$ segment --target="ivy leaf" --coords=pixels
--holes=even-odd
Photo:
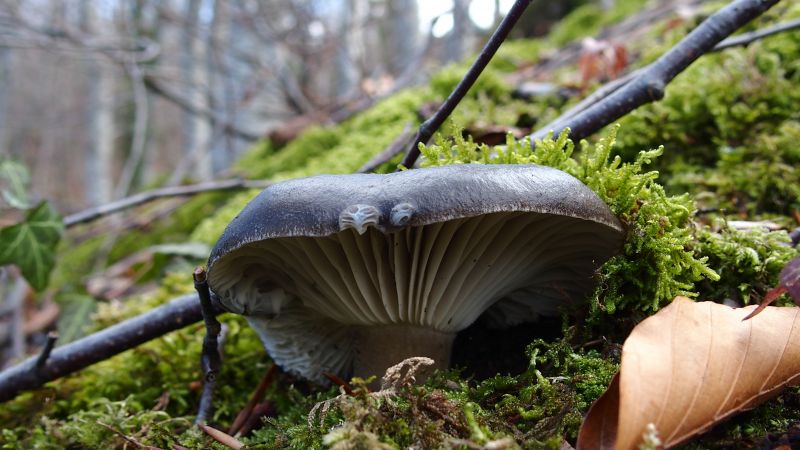
[[[27,191],[26,187],[29,181],[29,173],[25,166],[15,161],[5,159],[0,161],[0,193],[4,199],[11,207],[19,209],[26,209],[30,207]]]
[[[24,221],[14,225],[0,229],[0,264],[13,264],[17,265],[28,282],[34,289],[41,290],[46,287],[50,273],[54,265],[56,247],[64,228],[60,217],[47,202],[43,202],[28,212]]]

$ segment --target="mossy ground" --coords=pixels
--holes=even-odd
[[[534,341],[524,353],[527,363],[513,372],[480,379],[458,370],[435,375],[423,385],[406,387],[390,399],[376,400],[356,385],[357,396],[344,398],[325,417],[308,426],[308,413],[316,403],[336,396],[336,390],[309,386],[282,375],[268,392],[277,414],[244,440],[251,448],[405,448],[409,446],[469,448],[510,438],[511,448],[557,448],[563,438],[572,439],[589,404],[601,394],[617,367],[620,345],[630,327],[680,293],[713,300],[754,301],[776,282],[778,270],[798,251],[785,245],[786,232],[737,231],[724,227],[725,219],[769,218],[788,226],[793,224],[790,214],[800,208],[800,88],[800,32],[792,32],[702,58],[669,86],[664,101],[643,107],[621,120],[621,129],[606,129],[595,142],[574,145],[562,137],[538,144],[534,153],[525,141],[508,140],[507,145],[491,148],[475,144],[459,130],[491,125],[516,126],[547,122],[576,100],[553,97],[526,102],[513,98],[506,73],[537,60],[537,54],[622,16],[620,10],[603,14],[585,7],[563,23],[552,41],[521,41],[506,44],[454,115],[455,124],[424,151],[426,164],[481,163],[538,163],[561,168],[582,180],[605,200],[629,229],[624,252],[603,267],[588,317],[565,319],[562,338]],[[0,406],[0,444],[5,448],[130,448],[123,435],[145,444],[165,448],[178,444],[192,448],[222,448],[190,426],[199,396],[201,328],[198,324],[156,340]],[[417,110],[427,102],[441,101],[460,78],[466,66],[461,63],[438,72],[427,86],[406,90],[335,127],[316,127],[281,149],[259,143],[237,166],[245,176],[277,180],[319,173],[352,172],[392,142],[407,124],[418,126]],[[228,222],[255,193],[250,191],[197,197],[155,228],[125,234],[111,249],[103,265],[154,243],[194,240],[212,244]],[[225,364],[212,422],[223,428],[230,424],[270,364],[253,332],[238,318],[226,314]],[[716,429],[693,448],[721,448],[732,443],[756,443],[768,433],[780,433],[800,421],[798,393],[791,392]],[[167,274],[156,293],[99,308],[93,327],[102,327],[160,303],[191,288],[190,274]],[[63,248],[55,287],[81,293],[80,278],[98,263],[91,258],[103,242],[99,238]],[[786,2],[753,23],[751,29],[800,15],[800,6]],[[658,48],[634,49],[650,60],[690,26],[678,26]],[[695,216],[697,204],[718,210],[702,217]]]

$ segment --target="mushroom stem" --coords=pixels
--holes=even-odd
[[[433,330],[414,325],[375,325],[359,328],[355,335],[354,347],[356,351],[354,365],[354,376],[365,378],[374,374],[380,379],[388,368],[408,358],[422,356],[432,358],[435,362],[433,369],[445,369],[449,367],[452,344],[457,333]]]

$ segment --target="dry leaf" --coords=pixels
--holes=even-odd
[[[751,320],[742,321],[756,306],[736,309],[711,302],[696,303],[686,297],[678,297],[669,306],[637,325],[624,344],[620,372],[609,390],[592,406],[581,428],[577,446],[578,450],[599,449],[637,449],[649,424],[653,423],[666,449],[675,446],[706,430],[715,424],[743,410],[751,408],[779,392],[780,388],[800,382],[800,308],[768,307]]]

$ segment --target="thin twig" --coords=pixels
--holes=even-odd
[[[376,155],[372,158],[360,168],[356,171],[359,173],[367,173],[373,171],[382,165],[388,162],[398,154],[406,150],[412,137],[411,132],[412,128],[411,123],[407,123],[399,136],[385,149],[380,153]]]
[[[599,102],[572,116],[557,120],[540,129],[531,135],[533,141],[544,138],[550,133],[557,135],[566,129],[570,129],[570,137],[574,140],[582,139],[644,104],[659,100],[663,97],[666,85],[700,56],[710,51],[727,36],[774,5],[779,0],[737,0],[717,12],[705,20],[682,40],[654,62],[642,69],[635,78]]]
[[[170,332],[198,322],[203,317],[196,293],[179,297],[166,304],[153,309],[147,312],[80,339],[53,349],[45,364],[37,370],[36,365],[37,357],[32,357],[15,366],[0,372],[0,402],[8,400],[25,390],[35,389],[48,382],[72,373]],[[215,304],[214,311],[218,313],[222,311]]]
[[[228,447],[233,449],[238,450],[244,447],[244,444],[235,438],[222,431],[206,425],[200,423],[199,427],[207,434],[215,440],[220,443]]]
[[[199,297],[202,315],[206,330],[202,345],[201,364],[204,376],[204,384],[197,415],[195,419],[195,424],[202,424],[210,417],[213,406],[213,394],[215,383],[221,367],[221,357],[218,340],[221,330],[221,324],[216,318],[216,312],[212,302],[205,269],[199,266],[193,273],[194,285]]]
[[[492,58],[513,27],[532,0],[516,0],[514,4],[482,50],[473,64],[459,83],[433,116],[421,124],[401,164],[410,169],[416,161],[420,154],[419,143],[426,144],[433,135],[437,131],[470,89]]]
[[[544,129],[550,129],[558,121],[564,121],[576,115],[609,96],[624,86],[638,75],[641,69],[637,69],[607,83],[597,89],[585,98],[563,113],[555,120],[542,127]]]
[[[164,87],[151,75],[145,75],[143,80],[145,85],[149,91],[171,102],[186,112],[196,115],[206,117],[212,122],[212,126],[218,126],[227,133],[247,141],[257,141],[264,136],[241,129],[215,112],[208,108],[202,107],[195,105]]]
[[[52,331],[48,333],[46,342],[39,355],[37,358],[35,365],[36,369],[39,370],[44,367],[52,351],[59,336],[57,332]]]
[[[275,408],[273,402],[267,400],[256,405],[245,423],[244,423],[239,432],[240,435],[248,435],[253,429],[262,424],[261,418],[266,417],[271,417],[275,415]]]
[[[100,421],[96,421],[97,424],[103,427],[116,434],[126,441],[138,448],[146,450],[162,450],[160,448],[143,444],[131,436],[125,435],[122,431],[118,430],[110,425]]]
[[[206,192],[226,190],[251,189],[255,188],[259,189],[267,187],[273,183],[266,181],[259,181],[234,179],[228,180],[205,182],[196,184],[163,188],[143,192],[112,202],[71,214],[64,218],[64,226],[69,227],[84,223],[140,205],[161,198],[190,196]]]
[[[730,37],[717,44],[713,49],[713,51],[720,51],[731,47],[740,46],[745,46],[753,42],[761,39],[765,37],[800,28],[800,19],[789,21],[777,24],[773,26],[735,36]]]
[[[262,378],[257,388],[245,406],[236,417],[227,434],[234,436],[240,431],[242,427],[247,421],[253,411],[254,407],[262,400],[266,392],[266,390],[271,384],[277,372],[277,367],[274,363]]]
[[[600,87],[591,94],[563,113],[557,119],[540,128],[545,130],[554,129],[554,126],[557,122],[566,120],[585,110],[589,107],[601,101],[624,86],[633,79],[639,75],[642,69],[637,69],[621,77],[611,81]],[[716,45],[709,52],[717,52],[731,47],[747,45],[757,40],[776,34],[800,28],[800,20],[796,20],[779,24],[774,26],[744,34],[727,38]]]

